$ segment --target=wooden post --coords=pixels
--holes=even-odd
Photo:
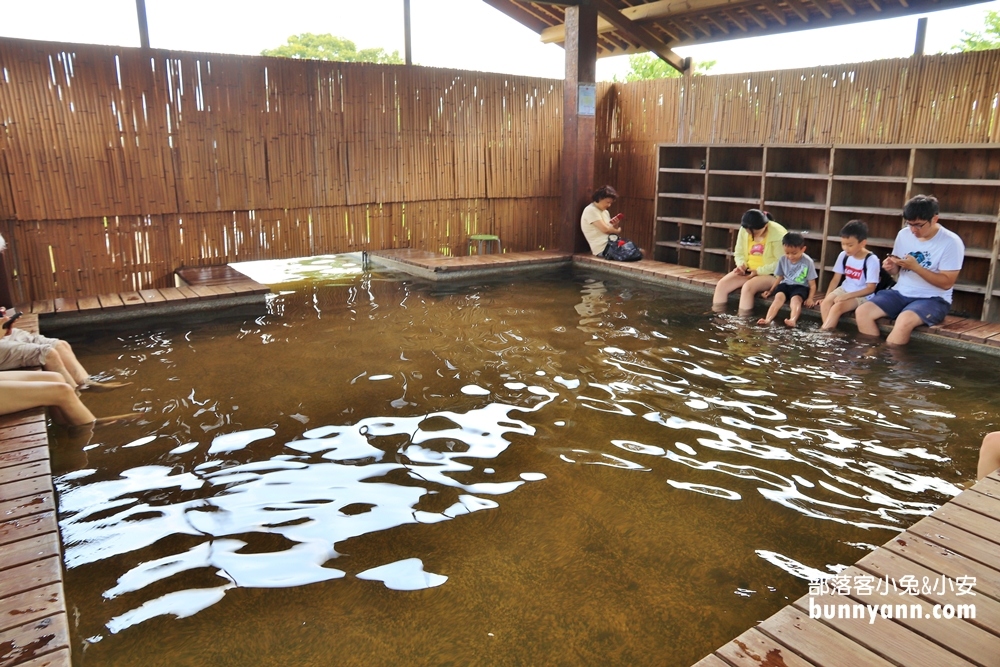
[[[560,250],[564,252],[584,251],[588,246],[580,228],[580,217],[594,189],[595,133],[595,115],[596,93],[592,93],[596,84],[597,31],[597,12],[595,6],[584,0],[577,6],[565,7],[566,38],[565,43],[566,61],[563,110],[563,148],[561,162],[561,223],[558,237]],[[585,86],[583,109],[580,104],[580,86]],[[592,100],[586,99],[593,94]]]
[[[410,0],[404,0],[404,34],[405,44],[404,48],[405,52],[405,64],[408,66],[412,65],[411,48],[411,31],[410,8]]]
[[[927,17],[923,17],[918,20],[914,53],[915,56],[922,56],[924,53],[927,25],[928,20]]]
[[[146,49],[150,48],[145,0],[136,0],[136,5],[139,31],[140,35],[140,44],[141,48]]]

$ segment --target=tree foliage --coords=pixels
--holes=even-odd
[[[658,57],[650,53],[643,53],[629,56],[630,71],[625,76],[626,82],[664,78],[678,78],[683,74]],[[692,74],[701,75],[706,73],[717,64],[715,60],[694,63]]]
[[[304,33],[288,37],[287,43],[276,48],[262,50],[261,55],[293,58],[348,62],[367,62],[385,64],[400,64],[404,63],[397,50],[389,53],[382,48],[371,48],[358,50],[354,42],[345,38],[324,34]]]
[[[984,28],[982,32],[972,32],[963,30],[963,37],[960,42],[951,48],[956,51],[979,51],[1000,48],[1000,12],[989,10],[984,18]]]

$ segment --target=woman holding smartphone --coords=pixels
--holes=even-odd
[[[729,294],[736,289],[741,289],[739,308],[741,313],[752,311],[756,295],[770,288],[778,261],[783,254],[782,239],[788,231],[774,220],[769,214],[757,209],[750,209],[743,214],[734,250],[735,269],[717,282],[713,299],[713,310],[720,312],[725,310]]]
[[[592,196],[592,202],[584,209],[581,219],[581,228],[590,246],[592,253],[596,256],[603,256],[608,243],[608,239],[611,234],[621,235],[621,229],[620,224],[624,217],[621,213],[612,218],[608,211],[618,197],[616,190],[609,185],[597,189]]]

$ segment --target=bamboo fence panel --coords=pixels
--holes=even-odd
[[[666,143],[746,144],[946,144],[1000,142],[1000,51],[981,51],[782,71],[693,77],[600,86],[597,131],[596,181],[613,183],[623,196],[619,203],[640,246],[652,248],[655,181],[655,144]]]
[[[409,246],[449,254],[465,254],[470,233],[498,233],[508,251],[551,248],[558,235],[563,84],[559,81],[443,69],[173,52],[0,39],[0,228],[9,236],[16,291],[25,300],[167,286],[177,266]],[[594,186],[609,183],[618,188],[631,235],[645,247],[652,248],[656,143],[765,144],[839,144],[986,143],[1000,141],[1000,52],[988,51],[771,72],[695,77],[599,86]]]
[[[558,215],[562,87],[559,81],[454,70],[176,52],[0,39],[0,222],[10,240],[15,292],[23,301],[169,286],[176,267],[407,246],[454,254],[467,252],[466,236],[476,233],[499,233],[509,251],[552,247]]]

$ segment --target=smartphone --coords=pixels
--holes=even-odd
[[[6,321],[3,322],[2,328],[5,330],[10,330],[17,319],[21,317],[23,313],[19,311],[15,311]]]

